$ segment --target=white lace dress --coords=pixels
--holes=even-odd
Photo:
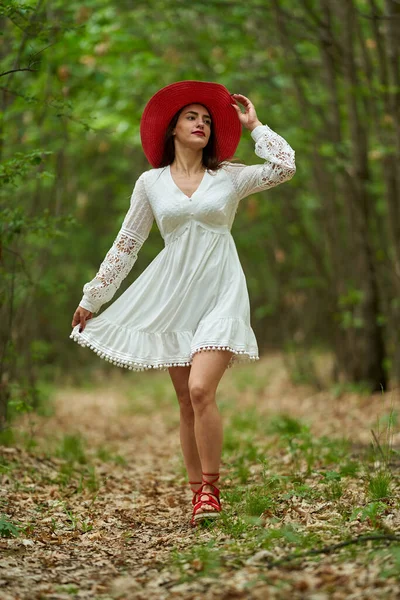
[[[255,145],[255,152],[266,163],[248,166],[228,162],[217,172],[206,171],[198,188],[189,199],[174,183],[169,167],[148,170],[138,178],[131,197],[130,206],[119,232],[94,279],[84,285],[80,305],[96,314],[102,305],[110,300],[135,263],[139,250],[148,236],[155,219],[165,243],[164,247],[149,265],[124,293],[99,315],[88,320],[81,334],[78,325],[73,328],[70,337],[83,346],[88,346],[100,356],[118,366],[134,370],[155,368],[165,370],[171,366],[189,366],[196,351],[227,349],[233,352],[228,368],[235,363],[259,359],[257,342],[250,323],[250,307],[247,286],[231,230],[239,201],[250,194],[271,188],[292,178],[295,172],[295,152],[285,140],[266,125],[260,125],[251,132]]]

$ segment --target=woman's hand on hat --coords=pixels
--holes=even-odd
[[[251,131],[256,127],[263,124],[259,120],[257,116],[255,108],[253,104],[248,98],[241,94],[231,94],[232,99],[237,103],[232,103],[233,108],[236,110],[239,119],[243,126],[247,129]],[[242,112],[239,104],[243,105],[245,109],[245,112]]]

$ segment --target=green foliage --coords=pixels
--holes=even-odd
[[[330,485],[326,490],[325,493],[325,497],[329,500],[336,500],[340,499],[343,495],[343,487],[340,481],[333,481]]]
[[[254,432],[258,430],[260,425],[260,416],[255,406],[251,408],[246,410],[240,411],[233,416],[230,423],[233,428],[238,432]],[[238,380],[243,381],[242,376]],[[235,380],[235,384],[236,386],[237,377]],[[238,386],[237,386],[240,391],[242,389]],[[252,385],[250,389],[254,389]],[[249,386],[251,385],[249,381]]]
[[[65,434],[62,439],[56,455],[64,459],[69,463],[73,463],[76,462],[80,464],[84,464],[87,460],[85,452],[85,446],[83,437],[79,434]]]
[[[349,382],[343,382],[332,385],[330,389],[334,398],[336,399],[341,397],[347,393],[351,393],[359,395],[368,396],[371,394],[371,388],[370,383],[363,381],[353,383]]]
[[[29,153],[15,152],[13,158],[3,161],[0,165],[0,182],[2,186],[9,184],[12,184],[16,189],[22,183],[29,172],[34,170],[34,168],[41,164],[45,155],[52,155],[53,151],[33,150]],[[35,174],[36,178],[44,180],[46,178],[53,179],[55,175],[50,172],[42,170],[37,170]]]
[[[11,0],[0,4],[3,27],[2,81],[4,96],[0,140],[1,218],[0,227],[1,332],[3,340],[1,380],[11,384],[0,396],[1,420],[8,418],[6,407],[18,384],[19,399],[10,412],[37,407],[34,389],[41,375],[50,380],[67,374],[81,382],[88,367],[98,363],[98,357],[68,341],[73,313],[80,299],[83,284],[93,278],[126,213],[135,180],[148,166],[140,147],[139,122],[147,99],[162,86],[182,78],[217,81],[251,98],[261,120],[284,137],[294,147],[300,168],[291,182],[245,199],[240,203],[232,230],[252,299],[252,322],[261,348],[284,347],[293,382],[321,387],[309,349],[320,345],[336,353],[339,367],[349,381],[376,387],[381,379],[369,365],[373,355],[388,375],[398,379],[397,299],[396,258],[399,254],[395,219],[390,194],[396,174],[396,88],[381,81],[396,57],[389,56],[389,43],[382,43],[383,53],[377,53],[375,20],[365,18],[363,3],[356,3],[355,23],[359,36],[346,36],[340,3],[334,3],[327,32],[340,48],[351,38],[356,80],[348,84],[339,53],[329,54],[310,3],[273,2],[169,2],[158,0],[121,3],[99,0],[44,3]],[[155,224],[133,270],[118,292],[122,293],[164,246]],[[246,164],[259,163],[251,136],[245,131],[236,153]],[[250,383],[248,374],[237,385],[245,392]],[[333,83],[325,61],[332,61]],[[366,156],[366,164],[360,167],[356,158]],[[261,376],[257,384],[261,392],[265,384]],[[370,335],[371,324],[378,325],[374,335]],[[373,290],[380,290],[374,305]],[[379,346],[379,331],[386,344]],[[385,347],[382,357],[374,349]]]
[[[101,446],[97,449],[97,457],[104,462],[113,462],[117,465],[124,466],[128,465],[126,459],[122,456],[118,454],[113,454],[107,447]]]
[[[368,487],[368,491],[369,495],[372,500],[379,500],[387,498],[391,495],[391,485],[393,478],[392,474],[387,471],[382,470],[372,474],[369,478]]]
[[[318,536],[312,533],[306,534],[300,531],[298,527],[294,524],[289,524],[287,525],[283,525],[279,528],[270,530],[263,533],[262,538],[262,547],[266,549],[272,549],[281,540],[286,542],[299,548],[304,548],[312,546],[315,543]]]
[[[274,503],[269,495],[265,491],[261,486],[253,487],[249,486],[245,493],[244,503],[244,514],[246,515],[259,517],[265,511],[271,509]]]
[[[18,537],[20,533],[20,529],[15,525],[12,522],[6,515],[2,514],[0,517],[0,537],[9,538],[14,537]]]
[[[389,562],[387,559],[383,564],[383,568],[381,569],[380,576],[385,579],[391,577],[395,578],[398,580],[400,576],[400,545],[397,545],[389,549]],[[390,564],[392,561],[392,565]]]
[[[295,435],[309,434],[309,428],[298,420],[286,414],[282,414],[276,416],[271,419],[267,427],[267,431],[271,434],[276,433],[288,440],[291,440]]]
[[[11,446],[13,445],[15,440],[15,436],[14,432],[11,427],[7,427],[0,431],[0,445],[5,446]]]
[[[173,564],[180,569],[182,576],[182,581],[185,581],[194,575],[197,577],[203,577],[215,575],[220,567],[220,552],[215,546],[215,541],[211,540],[209,543],[194,546],[185,552],[180,552],[175,549],[171,552]]]
[[[353,520],[359,517],[361,521],[369,520],[375,528],[380,522],[380,518],[387,510],[387,506],[383,502],[377,501],[379,502],[372,502],[364,507],[358,507],[354,509],[350,517],[350,520]]]
[[[355,461],[350,460],[344,464],[340,467],[340,475],[343,477],[350,476],[354,476],[359,472],[360,468],[360,464]]]
[[[69,594],[72,596],[76,596],[79,592],[80,591],[78,587],[74,585],[58,585],[60,586],[55,586],[55,590],[60,593],[63,594]]]
[[[372,460],[377,461],[382,465],[380,468],[380,472],[388,476],[390,472],[390,467],[392,459],[399,452],[394,449],[393,438],[398,422],[398,413],[392,406],[389,413],[384,415],[377,420],[376,427],[372,431]]]

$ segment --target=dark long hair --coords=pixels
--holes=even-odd
[[[164,145],[162,158],[159,167],[164,167],[172,164],[175,158],[175,149],[173,133],[172,133],[177,123],[179,117],[184,108],[190,105],[185,105],[173,116],[167,128],[164,139]],[[202,157],[202,164],[206,169],[216,171],[222,166],[222,162],[217,157],[215,136],[212,121],[211,124],[211,129],[209,141],[203,150]]]

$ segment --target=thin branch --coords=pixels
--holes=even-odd
[[[352,545],[369,541],[390,542],[400,542],[400,535],[390,534],[371,534],[369,535],[363,535],[338,543],[325,546],[318,549],[313,549],[300,553],[294,553],[288,554],[280,559],[276,560],[261,560],[267,569],[271,569],[286,563],[305,558],[309,556],[314,556],[322,554],[330,554],[342,548]],[[229,555],[224,558],[237,558],[237,555]]]
[[[38,70],[29,68],[21,68],[19,69],[13,69],[9,71],[1,73],[0,72],[0,77],[2,77],[11,73],[17,72],[24,71],[38,72]]]
[[[3,247],[1,252],[8,252],[13,255],[14,255],[14,259],[16,262],[17,258],[20,262],[21,269],[22,271],[25,275],[28,282],[33,286],[34,286],[36,282],[35,281],[31,276],[31,275],[27,270],[24,259],[19,252],[15,251],[8,247]],[[2,255],[0,258],[2,259],[3,257]]]
[[[285,17],[287,21],[292,21],[298,24],[305,29],[302,35],[302,40],[307,40],[312,42],[318,44],[320,40],[324,38],[324,28],[319,26],[315,28],[311,28],[310,20],[309,22],[304,18],[294,14],[287,10],[282,7],[280,7],[281,12]],[[310,32],[315,33],[315,36],[310,35]],[[328,40],[334,45],[334,40]]]
[[[267,562],[267,568],[272,568],[291,561],[304,558],[308,556],[312,556],[322,554],[329,554],[344,547],[368,541],[389,541],[400,542],[400,535],[382,534],[377,534],[375,535],[362,535],[352,539],[338,543],[325,546],[319,549],[312,549],[299,554],[290,554],[278,560]]]
[[[29,59],[29,64],[32,65],[36,62],[38,62],[33,60],[36,56],[43,52],[52,46],[54,46],[56,42],[49,44],[43,48],[34,53]],[[27,67],[28,68],[23,68],[13,69],[6,72],[0,73],[0,77],[7,75],[11,73],[22,71],[25,71],[38,72],[38,70]]]
[[[30,58],[30,60],[31,60],[39,54],[43,52],[52,46],[59,42],[56,41],[56,42],[51,43],[46,46],[43,48],[34,53]]]

